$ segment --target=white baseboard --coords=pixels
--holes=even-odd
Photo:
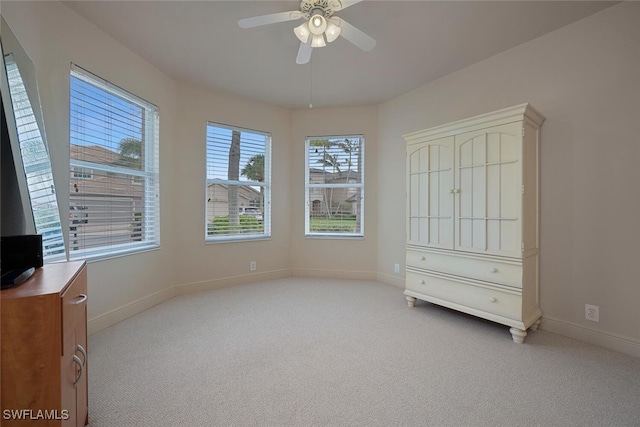
[[[631,338],[619,336],[614,334],[597,331],[572,323],[546,316],[543,316],[540,328],[547,331],[572,338],[632,356],[640,358],[640,341]]]
[[[380,282],[398,287],[404,289],[405,287],[405,279],[402,277],[394,276],[384,273],[377,272],[377,280]]]
[[[175,296],[173,287],[155,293],[127,304],[103,314],[88,320],[87,331],[89,335],[93,334],[112,325],[117,323],[141,312],[170,299]]]
[[[211,280],[176,285],[173,288],[176,296],[189,294],[197,292],[212,290],[227,287],[244,284],[290,277],[292,274],[290,269],[283,269],[265,272],[255,273],[244,275],[234,276]]]
[[[370,280],[377,281],[377,273],[374,272],[364,271],[332,270],[326,269],[295,268],[291,270],[292,276],[307,277],[314,277],[338,279],[353,280]]]

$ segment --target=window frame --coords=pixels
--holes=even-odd
[[[344,135],[332,135],[308,136],[305,140],[305,238],[311,238],[336,239],[363,239],[365,236],[365,139],[364,134],[346,134]],[[350,183],[342,184],[317,184],[311,183],[309,157],[309,150],[311,141],[321,139],[338,139],[342,140],[351,138],[360,140],[359,169],[360,182],[351,184]],[[311,209],[310,190],[316,188],[358,188],[360,192],[360,198],[358,207],[359,213],[359,223],[360,231],[352,233],[336,232],[312,232],[310,223],[311,215]]]
[[[204,198],[205,202],[204,221],[204,235],[206,244],[237,242],[263,240],[267,240],[271,239],[271,206],[272,184],[271,180],[272,144],[272,134],[269,132],[237,126],[225,124],[219,122],[207,121],[205,127],[205,179]],[[208,136],[208,131],[210,126],[231,131],[240,131],[242,140],[242,133],[245,132],[257,135],[261,135],[265,137],[264,159],[264,182],[239,180],[235,181],[226,179],[214,178],[208,178],[210,151]],[[232,235],[234,234],[209,235],[208,201],[208,188],[210,184],[214,184],[259,187],[263,187],[263,208],[262,217],[263,233]],[[227,164],[229,159],[227,155],[222,161]]]
[[[70,235],[73,225],[70,220],[67,231],[69,241],[67,246],[70,260],[97,260],[127,255],[156,249],[160,248],[160,194],[159,171],[160,167],[159,154],[159,110],[157,106],[146,100],[124,89],[77,65],[72,63],[70,72],[69,99],[70,104],[69,117],[69,147],[72,147],[72,118],[71,106],[73,98],[71,81],[75,78],[99,90],[120,98],[125,101],[138,107],[145,111],[144,117],[141,121],[143,132],[142,139],[145,152],[143,168],[137,169],[119,165],[107,164],[75,159],[69,156],[70,179],[83,180],[91,180],[96,173],[102,173],[118,175],[141,179],[144,181],[143,196],[145,209],[143,214],[144,222],[142,226],[145,231],[144,236],[149,238],[144,240],[118,244],[111,244],[74,250]],[[89,170],[93,177],[73,177],[78,170],[85,171]],[[77,206],[77,201],[72,201],[70,193],[69,204],[69,212],[72,206]]]

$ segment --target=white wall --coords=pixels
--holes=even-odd
[[[378,160],[377,156],[378,146],[377,107],[352,107],[350,108],[324,108],[302,109],[293,112],[292,128],[291,197],[291,266],[295,275],[315,275],[362,279],[375,279],[377,264],[376,249],[378,244],[377,233]],[[305,190],[304,185],[305,167],[305,141],[308,136],[348,135],[364,134],[365,146],[364,230],[364,238],[325,239],[325,238],[305,238]]]
[[[58,2],[3,2],[1,12],[34,64],[42,102],[44,121],[60,206],[68,206],[69,170],[69,81],[70,63],[74,63],[158,106],[160,113],[160,167],[163,171],[160,184],[162,249],[91,263],[88,268],[89,288],[88,312],[90,318],[99,318],[133,303],[162,293],[175,282],[175,249],[170,243],[175,239],[173,225],[176,212],[174,204],[166,202],[173,196],[176,174],[170,163],[173,151],[175,103],[175,83],[164,74]],[[63,224],[69,219],[63,214]]]
[[[640,355],[640,268],[638,244],[640,240],[640,171],[640,145],[637,129],[640,112],[640,2],[628,2],[616,6],[433,82],[381,105],[379,113],[380,142],[379,167],[389,170],[379,184],[379,238],[378,263],[381,276],[391,283],[399,282],[391,270],[392,263],[403,258],[404,234],[387,225],[404,223],[404,193],[397,190],[404,187],[405,157],[403,134],[525,102],[529,102],[547,117],[542,129],[541,158],[541,301],[544,328]],[[600,305],[600,323],[584,320],[584,303]]]
[[[212,288],[237,283],[291,275],[289,257],[291,186],[290,182],[291,142],[290,137],[291,115],[290,110],[259,103],[183,83],[177,83],[178,95],[177,134],[172,166],[178,169],[176,196],[172,201],[179,207],[178,221],[175,225],[178,233],[172,244],[176,246],[178,269],[177,284],[184,285],[182,291]],[[204,244],[205,207],[205,137],[207,120],[271,133],[272,143],[272,238],[268,240]],[[257,271],[250,272],[249,261],[257,261]]]

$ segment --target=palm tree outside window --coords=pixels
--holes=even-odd
[[[246,129],[210,122],[207,126],[206,147],[206,209],[205,240],[211,242],[233,240],[250,240],[270,237],[270,152],[271,138],[269,133]]]

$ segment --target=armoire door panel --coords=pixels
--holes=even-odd
[[[487,217],[501,217],[503,198],[500,192],[500,185],[496,185],[496,183],[500,183],[501,179],[501,165],[493,164],[487,166],[487,173],[486,178],[487,180],[486,197]]]
[[[408,207],[409,215],[407,232],[409,241],[421,242],[435,247],[452,248],[453,244],[452,232],[453,228],[453,149],[454,141],[453,137],[443,138],[443,139],[416,144],[408,153],[407,163],[409,176],[408,181]]]
[[[512,231],[519,230],[521,218],[521,160],[521,123],[512,123],[495,127],[466,133],[455,136],[456,166],[454,172],[455,186],[459,189],[456,205],[455,249],[474,252],[515,257],[519,256],[521,233]]]

